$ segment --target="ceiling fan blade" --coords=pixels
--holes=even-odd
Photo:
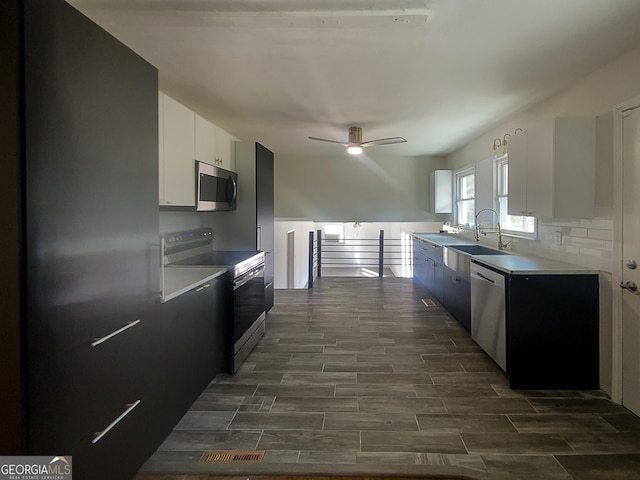
[[[351,144],[345,142],[327,139],[309,136],[308,138],[312,140],[321,141],[330,143],[334,143],[339,144],[344,146],[348,146]]]
[[[370,146],[385,145],[402,143],[406,143],[406,139],[402,137],[389,137],[391,138],[386,138],[374,140],[366,141],[361,144],[362,147],[368,147]]]

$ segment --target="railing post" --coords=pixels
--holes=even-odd
[[[320,277],[322,276],[321,272],[322,264],[322,254],[321,256],[322,248],[321,231],[319,228],[317,231],[317,240],[316,238],[317,244],[317,276]]]
[[[314,233],[312,230],[309,234],[309,244],[308,267],[308,287],[309,289],[313,288],[313,283],[314,279],[313,275],[314,251]]]
[[[383,277],[384,255],[384,230],[380,230],[379,233],[379,259],[378,263],[379,273],[379,277],[381,278]]]

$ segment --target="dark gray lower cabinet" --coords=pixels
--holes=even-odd
[[[445,267],[442,262],[432,258],[430,260],[433,266],[433,282],[430,289],[434,296],[439,302],[444,303],[444,289]]]
[[[414,246],[413,263],[413,280],[419,285],[428,289],[433,283],[433,269],[432,264],[428,258],[423,254],[416,251]]]
[[[512,389],[599,389],[599,297],[598,274],[579,275],[511,275],[507,281],[507,368]]]
[[[444,271],[444,266],[442,262],[442,247],[436,245],[426,241],[415,238],[413,240],[413,278],[416,283],[425,288],[434,296],[436,300],[442,302],[444,293],[443,285]]]
[[[104,480],[130,478],[140,466],[156,449],[159,441],[168,433],[170,427],[158,409],[158,394],[161,381],[158,360],[162,355],[157,336],[157,325],[161,321],[159,309],[155,306],[142,316],[138,324],[94,347],[82,360],[78,359],[68,366],[69,374],[65,377],[64,392],[68,395],[54,403],[45,401],[42,407],[46,416],[49,407],[64,404],[67,409],[66,418],[55,422],[45,418],[45,424],[57,430],[51,438],[40,432],[31,438],[39,444],[37,451],[41,454],[60,451],[67,452],[73,456],[74,478]],[[68,444],[64,437],[73,434],[78,435],[73,442]],[[74,425],[74,429],[69,428],[68,421]]]
[[[176,423],[212,379],[219,373],[229,371],[230,352],[228,350],[231,321],[232,280],[229,273],[209,281],[161,305],[162,355],[156,362],[161,368],[160,383],[158,389],[158,402],[163,418],[170,418],[169,423]]]
[[[443,305],[460,323],[467,331],[471,332],[471,299],[470,280],[468,272],[465,274],[443,266],[443,277],[442,281],[443,297]]]

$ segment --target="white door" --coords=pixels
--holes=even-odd
[[[623,114],[623,163],[622,242],[622,336],[622,402],[624,406],[640,416],[640,106]]]

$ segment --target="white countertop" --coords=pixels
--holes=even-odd
[[[161,301],[163,303],[168,301],[182,294],[203,283],[220,276],[227,272],[227,268],[223,267],[181,266],[163,267],[163,289]]]
[[[509,252],[504,255],[470,255],[473,261],[499,270],[508,274],[523,275],[564,274],[599,274],[598,270],[569,263],[546,258],[521,255]],[[415,233],[414,236],[442,246],[465,245],[473,245],[474,243],[456,236],[448,234]]]

